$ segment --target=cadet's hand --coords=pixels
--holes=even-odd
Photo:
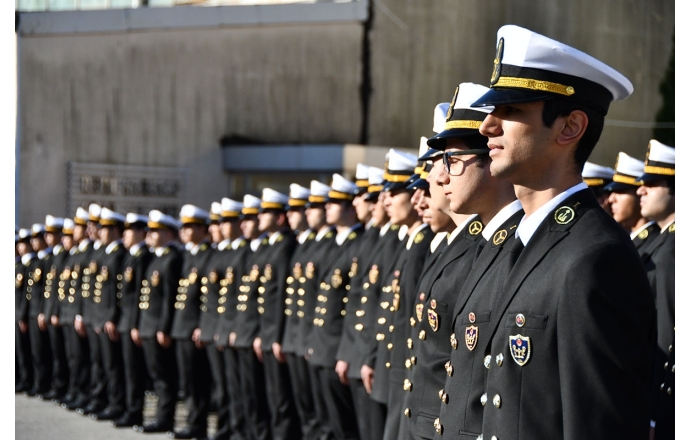
[[[272,350],[275,357],[280,363],[286,363],[286,360],[284,355],[282,351],[282,347],[281,344],[274,342],[272,345]]]
[[[237,335],[235,332],[231,332],[229,335],[229,340],[228,340],[230,348],[231,347],[233,347],[235,343]]]
[[[257,338],[254,339],[253,344],[253,349],[257,357],[260,362],[263,362],[263,356],[261,348],[261,339],[257,337]]]
[[[58,316],[52,315],[50,320],[52,325],[56,327],[59,325],[59,320]]]
[[[108,336],[111,341],[115,342],[119,340],[120,339],[120,335],[118,331],[117,330],[116,326],[113,322],[107,321],[104,326],[104,329]]]
[[[203,348],[205,343],[201,341],[201,336],[202,332],[200,328],[195,328],[192,335],[192,339],[195,343],[195,346],[199,349]]]
[[[159,330],[156,335],[158,343],[164,348],[166,348],[170,347],[172,341],[169,335],[166,334],[160,331]]]
[[[45,331],[46,329],[45,315],[42,313],[40,313],[37,318],[39,328],[41,331]]]
[[[86,332],[85,327],[82,320],[80,316],[75,318],[74,326],[75,330],[79,336],[83,338],[86,336]]]
[[[21,333],[26,333],[27,331],[27,325],[26,321],[20,321],[22,320],[18,321],[18,325]]]
[[[349,364],[345,361],[340,360],[336,362],[335,370],[340,380],[341,384],[345,385],[349,385],[349,379],[348,381],[347,373],[349,368]]]
[[[130,334],[131,338],[135,345],[140,346],[141,346],[141,341],[139,335],[138,329],[134,328],[130,330]]]
[[[374,369],[364,364],[361,368],[361,375],[364,386],[368,394],[371,394],[373,385],[374,377]]]

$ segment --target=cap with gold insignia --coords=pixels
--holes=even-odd
[[[230,221],[238,219],[242,213],[243,207],[242,203],[229,198],[222,198],[221,203],[221,222]]]
[[[385,182],[383,191],[389,191],[397,189],[404,189],[407,185],[407,181],[414,173],[417,161],[417,155],[407,153],[394,149],[390,149],[388,155],[388,160],[384,175]]]
[[[445,125],[446,119],[450,105],[451,104],[447,102],[436,104],[434,111],[433,132],[437,134],[445,130]],[[435,149],[428,146],[428,138],[427,140],[427,148],[423,154],[421,153],[422,149],[420,144],[420,155],[419,160],[427,161],[442,154],[442,150]]]
[[[605,186],[604,190],[613,192],[626,190],[629,189],[635,189],[641,185],[640,181],[635,181],[643,174],[644,162],[641,161],[630,156],[624,152],[619,152],[616,162],[614,175],[612,176],[613,181]]]
[[[352,201],[357,190],[356,184],[346,179],[341,174],[333,173],[332,180],[331,189],[328,194],[326,202],[337,202]]]
[[[255,196],[248,194],[246,194],[243,199],[243,207],[241,211],[243,216],[248,215],[254,215],[258,214],[261,207],[261,199]]]
[[[148,218],[148,222],[147,224],[150,229],[171,229],[175,231],[179,229],[181,225],[176,219],[169,215],[165,214],[158,210],[150,210]]]
[[[289,197],[286,195],[274,190],[270,188],[264,188],[262,191],[261,204],[260,211],[264,212],[268,210],[275,210],[284,211],[289,201]]]
[[[315,180],[310,181],[310,194],[308,198],[308,202],[307,207],[315,207],[323,205],[326,201],[329,193],[332,187]]]
[[[51,215],[47,215],[45,219],[45,231],[53,233],[61,233],[63,228],[64,222],[64,218],[55,217]]]
[[[17,236],[18,234],[19,241],[26,242],[28,243],[31,237],[31,231],[32,230],[24,228],[19,229]]]
[[[36,223],[32,225],[31,230],[31,236],[34,237],[43,236],[43,235],[46,231],[45,226],[44,224]]]
[[[78,207],[75,215],[74,219],[73,219],[76,225],[80,225],[85,226],[89,220],[89,213],[84,208],[80,207]]]
[[[195,224],[208,225],[210,221],[210,216],[209,212],[198,207],[194,205],[188,204],[184,204],[181,209],[179,216],[182,226]]]
[[[131,212],[126,214],[125,221],[125,228],[130,229],[139,229],[139,230],[147,228],[148,218],[147,216]]]
[[[368,179],[369,175],[369,169],[370,167],[362,163],[358,163],[356,167],[355,179],[355,183],[357,187],[356,194],[366,193],[368,189],[369,183]]]
[[[99,222],[101,210],[102,209],[100,205],[93,203],[89,205],[88,209],[89,221],[97,223]]]
[[[371,166],[368,171],[369,173],[368,181],[369,185],[368,187],[367,194],[364,199],[371,202],[376,202],[379,196],[379,193],[383,190],[384,178],[385,170],[381,168]]]
[[[497,47],[491,80],[491,89],[472,105],[480,106],[541,101],[556,98],[583,105],[606,116],[611,101],[626,99],[633,91],[633,86],[627,78],[614,69],[586,53],[552,39],[516,25],[505,25],[497,31]]]
[[[309,189],[295,183],[290,184],[289,198],[288,202],[289,208],[298,208],[306,206],[310,193]]]
[[[210,218],[210,224],[219,224],[221,216],[222,208],[222,206],[220,202],[212,202],[210,212],[209,210]]]
[[[489,113],[493,111],[494,107],[489,105],[477,108],[472,107],[473,103],[491,89],[482,85],[469,82],[459,84],[456,88],[453,98],[448,108],[443,129],[435,136],[428,140],[429,147],[438,150],[444,150],[446,147],[446,140],[449,138],[474,136],[479,134],[479,127]],[[487,144],[486,151],[488,154],[489,149]]]
[[[611,168],[595,164],[590,162],[586,162],[582,172],[583,181],[591,188],[597,189],[598,188],[602,188],[612,182],[615,170]]]
[[[65,218],[63,222],[62,233],[69,236],[73,235],[74,227],[74,221],[71,219]]]
[[[126,220],[125,216],[119,213],[113,211],[107,208],[102,208],[100,213],[100,217],[99,224],[102,226],[123,226]]]
[[[646,182],[670,178],[675,178],[675,148],[661,143],[656,140],[652,139],[648,145],[644,167],[644,174],[637,179],[643,182]]]
[[[418,164],[415,170],[415,174],[408,180],[407,189],[413,190],[422,189],[429,189],[429,184],[426,179],[431,169],[432,163],[423,158],[430,149],[427,143],[428,138],[423,135],[420,139],[420,143],[418,160]],[[439,154],[442,152],[434,150]]]

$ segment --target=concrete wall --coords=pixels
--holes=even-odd
[[[21,14],[19,35],[19,177],[19,225],[42,221],[44,214],[73,215],[67,212],[67,162],[183,167],[189,169],[188,201],[204,206],[229,194],[234,177],[223,170],[219,137],[234,134],[278,144],[359,144],[363,120],[369,124],[367,144],[417,149],[420,135],[431,135],[433,106],[450,99],[457,83],[470,81],[487,84],[491,73],[497,29],[504,23],[520,24],[582,49],[624,73],[636,87],[631,99],[611,105],[608,120],[652,122],[661,102],[658,88],[670,55],[674,22],[673,0],[569,1],[539,0],[374,0],[370,50],[372,95],[368,112],[363,114],[359,88],[366,77],[362,58],[367,2],[280,6],[201,8],[156,8],[124,11],[62,12]],[[620,149],[642,158],[652,129],[607,126],[591,161],[611,166]]]
[[[607,119],[618,121],[653,121],[662,101],[658,88],[670,57],[675,18],[673,0],[632,0],[610,1],[587,0],[567,1],[541,0],[375,0],[372,40],[372,69],[373,93],[369,118],[370,128],[369,142],[387,145],[417,145],[419,136],[431,134],[433,108],[437,103],[450,101],[457,84],[468,81],[488,85],[493,66],[497,31],[504,23],[523,26],[580,49],[605,62],[628,77],[636,88],[629,100],[612,103]],[[608,124],[590,160],[613,167],[618,151],[624,151],[642,159],[653,130],[649,128],[623,128]]]

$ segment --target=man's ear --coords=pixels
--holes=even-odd
[[[588,125],[588,117],[586,113],[580,110],[574,110],[568,115],[558,119],[562,119],[562,125],[556,139],[559,144],[565,145],[577,143],[584,134]]]

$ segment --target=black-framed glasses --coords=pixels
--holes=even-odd
[[[450,160],[450,157],[466,155],[473,155],[488,154],[490,150],[488,149],[482,148],[480,149],[474,149],[454,151],[445,151],[442,153],[443,163],[446,170],[451,176],[457,176],[461,174],[464,166],[464,162],[459,160],[453,161]]]

